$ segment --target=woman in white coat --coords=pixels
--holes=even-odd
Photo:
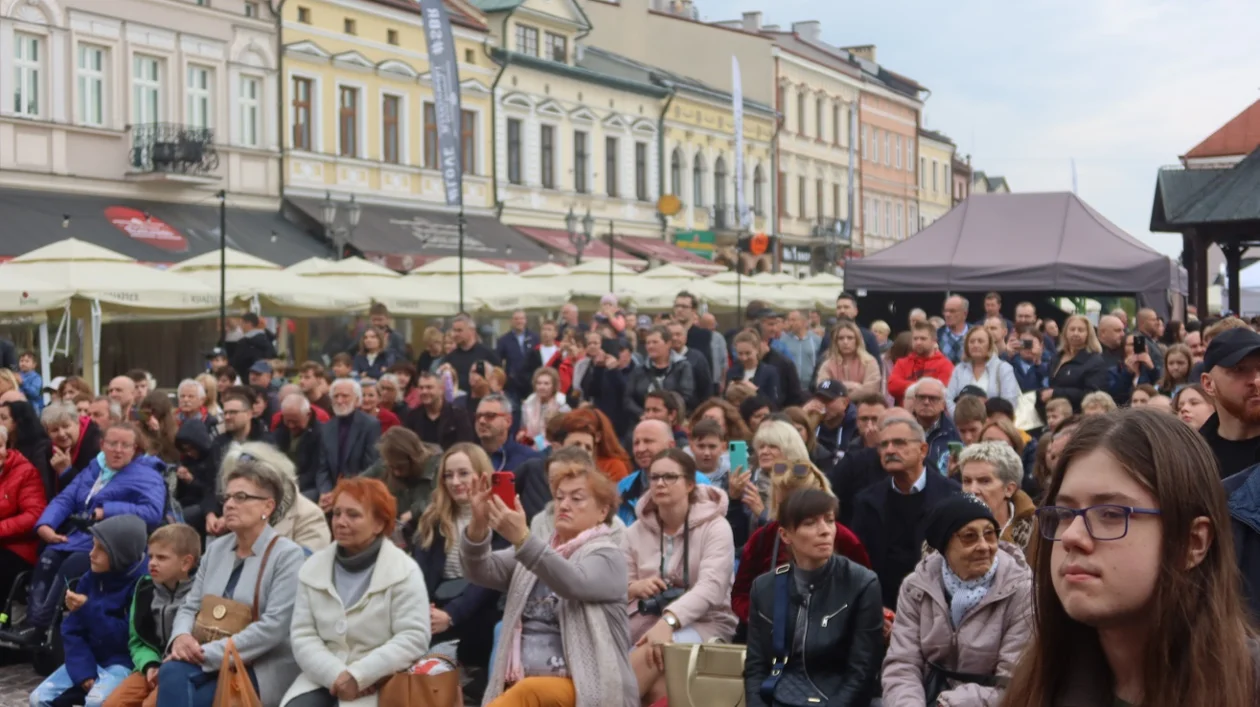
[[[284,707],[378,707],[377,690],[392,676],[412,666],[429,648],[430,636],[427,588],[417,564],[390,540],[397,513],[395,498],[385,485],[377,479],[346,478],[334,488],[333,521],[334,544],[313,554],[301,568],[290,637],[294,656],[302,672],[283,698]]]
[[[985,391],[988,398],[1002,398],[1010,401],[1013,406],[1017,406],[1021,390],[1016,379],[1011,364],[1003,360],[999,355],[996,341],[984,327],[971,327],[964,338],[962,360],[954,368],[948,384],[945,398],[950,416],[954,414],[955,400],[966,386],[975,386]]]

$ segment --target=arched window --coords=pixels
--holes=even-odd
[[[676,148],[673,152],[671,158],[671,194],[681,199],[682,193],[683,168],[682,163],[682,155],[680,150]]]
[[[692,204],[696,207],[704,207],[704,196],[703,196],[705,176],[705,165],[703,155],[697,152],[694,160],[693,169],[693,195]]]
[[[753,182],[754,189],[753,196],[753,210],[756,215],[764,215],[764,187],[765,179],[762,167],[759,165],[755,168]]]
[[[723,158],[720,155],[715,162],[714,173],[714,206],[718,209],[724,209],[727,203],[726,186],[727,176],[726,165]]]

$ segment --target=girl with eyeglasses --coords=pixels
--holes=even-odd
[[[647,491],[636,506],[637,521],[626,531],[626,548],[629,582],[630,634],[635,647],[630,656],[644,703],[648,705],[666,696],[661,646],[670,643],[704,643],[715,639],[729,640],[735,632],[736,619],[729,605],[735,548],[730,524],[726,520],[728,496],[716,487],[695,484],[695,461],[679,449],[668,449],[656,456],[646,473]]]
[[[1108,705],[1242,707],[1256,704],[1260,648],[1243,607],[1229,510],[1212,451],[1200,435],[1172,416],[1155,410],[1131,409],[1083,420],[1064,449],[1048,486],[1047,505],[1036,512],[1043,547],[1037,552],[1034,634],[1013,676],[1003,704],[1011,707]]]

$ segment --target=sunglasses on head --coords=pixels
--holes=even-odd
[[[790,470],[793,475],[799,478],[807,476],[811,473],[812,469],[809,464],[799,462],[794,464],[782,463],[777,463],[772,466],[771,471],[773,476],[780,476],[786,473]]]

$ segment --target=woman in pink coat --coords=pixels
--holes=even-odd
[[[999,540],[1000,529],[988,506],[972,494],[958,494],[935,505],[926,520],[926,541],[936,551],[925,557],[901,585],[891,637],[882,672],[883,707],[997,707],[1003,698],[998,678],[1009,678],[1031,634],[1032,610],[1032,573],[1019,548]]]
[[[652,703],[666,696],[660,646],[673,642],[700,643],[715,639],[730,640],[738,624],[730,605],[734,552],[733,534],[726,517],[728,502],[726,494],[717,487],[694,484],[696,465],[691,456],[675,448],[661,452],[646,471],[647,490],[635,508],[638,520],[627,529],[626,544],[629,585],[628,589],[631,639],[635,646],[630,657],[645,703]]]

